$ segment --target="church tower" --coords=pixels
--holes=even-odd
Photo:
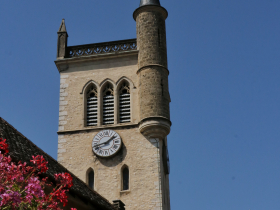
[[[161,6],[159,0],[141,0],[140,5],[133,13],[133,17],[136,21],[137,39],[133,39],[76,46],[67,46],[68,35],[64,19],[58,31],[57,58],[55,62],[60,74],[60,97],[58,143],[58,161],[78,177],[86,182],[88,186],[112,202],[114,200],[121,200],[125,205],[125,210],[170,210],[169,185],[169,162],[167,144],[167,137],[171,127],[169,108],[170,98],[168,84],[168,74],[165,21],[168,15],[166,9]]]

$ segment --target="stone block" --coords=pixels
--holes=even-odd
[[[67,111],[61,111],[63,112],[59,112],[59,116],[67,116]]]
[[[69,78],[69,75],[63,74],[62,75],[61,73],[60,78],[63,79]]]

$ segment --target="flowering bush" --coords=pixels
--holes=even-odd
[[[41,156],[32,157],[31,161],[34,165],[33,167],[29,166],[25,163],[20,162],[17,164],[12,161],[10,156],[8,156],[8,145],[5,140],[0,138],[0,210],[26,210],[24,209],[32,210],[60,210],[59,205],[61,204],[66,207],[68,200],[66,193],[73,184],[71,175],[67,173],[55,174],[55,178],[57,185],[53,187],[52,193],[47,194],[44,192],[45,186],[53,186],[47,183],[47,178],[39,179],[38,174],[45,173],[48,169],[47,164],[48,162]],[[71,210],[75,210],[77,209],[71,208]]]

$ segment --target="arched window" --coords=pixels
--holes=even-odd
[[[97,88],[93,85],[91,85],[89,89],[87,91],[87,96],[87,126],[95,126],[97,125],[98,111],[98,100],[97,96],[98,96],[97,92]]]
[[[91,169],[89,169],[87,175],[87,182],[88,186],[92,189],[94,189],[94,171]]]
[[[122,173],[122,188],[123,192],[125,190],[129,190],[129,170],[127,166],[125,166],[124,168],[123,166]]]
[[[112,85],[108,83],[103,91],[103,125],[114,124],[114,90]]]
[[[129,122],[131,121],[131,117],[130,102],[130,87],[128,82],[123,82],[119,90],[119,107],[120,119],[120,123],[124,123]]]

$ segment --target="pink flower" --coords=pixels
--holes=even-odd
[[[26,187],[25,187],[27,195],[33,195],[38,198],[44,197],[44,191],[43,191],[41,186],[40,183],[40,179],[39,181],[38,177],[31,177],[28,179],[28,183]]]
[[[0,206],[4,206],[5,205],[10,204],[14,206],[19,206],[19,205],[21,201],[21,195],[20,193],[9,190],[7,191],[1,195],[0,194],[1,201]]]
[[[63,210],[59,207],[62,202],[65,207],[68,201],[68,198],[66,194],[68,190],[73,184],[71,175],[68,173],[56,174],[55,178],[57,182],[57,186],[56,187],[49,183],[47,183],[47,178],[40,179],[37,174],[44,173],[48,170],[47,165],[48,162],[42,156],[38,155],[31,160],[31,162],[35,164],[34,168],[26,165],[28,164],[19,162],[17,163],[12,162],[11,157],[7,155],[8,151],[8,144],[6,144],[5,140],[0,139],[0,209],[10,209],[14,210],[18,208],[21,204],[25,205],[29,205],[39,210]],[[44,190],[45,186],[49,186],[54,188],[52,193],[45,195]],[[76,210],[74,207],[70,210]]]

